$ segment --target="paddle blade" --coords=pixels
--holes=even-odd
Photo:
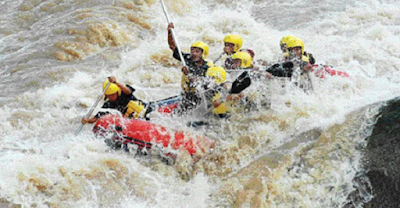
[[[237,94],[241,92],[245,89],[251,85],[251,80],[248,72],[246,71],[245,71],[237,78],[235,80],[232,84],[232,86],[230,92],[232,94]]]

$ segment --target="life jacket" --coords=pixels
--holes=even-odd
[[[225,101],[223,102],[218,106],[212,109],[212,113],[215,115],[217,115],[221,117],[223,117],[227,114],[229,110],[225,102]],[[213,102],[221,99],[221,97],[220,93],[217,93],[212,97],[211,102],[212,104]]]
[[[145,107],[146,107],[142,101],[138,100],[130,100],[126,106],[126,109],[125,116],[131,118],[143,118],[145,114]]]
[[[305,62],[309,63],[310,61],[308,56],[302,55],[301,59],[304,63]]]

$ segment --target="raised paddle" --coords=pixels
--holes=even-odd
[[[177,38],[176,37],[174,30],[174,28],[171,28],[171,33],[176,46],[182,63],[184,67],[185,65],[186,67],[186,64],[180,49]],[[167,13],[165,4],[163,0],[160,0],[162,5],[163,11],[164,13],[168,24],[172,23],[171,22],[169,18],[168,13]]]

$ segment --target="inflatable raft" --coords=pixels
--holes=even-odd
[[[180,100],[181,102],[181,98],[178,94],[178,96],[175,96],[164,99],[159,101],[153,102],[150,103],[150,107],[154,108],[152,109],[157,109],[158,112],[162,114],[168,114],[172,113],[174,109],[178,107]]]
[[[329,66],[325,65],[313,65],[311,71],[312,72],[314,72],[316,77],[323,78],[327,77],[326,76],[326,75],[335,76],[345,77],[349,77],[349,74],[346,72],[338,70],[336,70]]]
[[[162,126],[142,120],[134,119],[130,119],[116,115],[109,114],[99,118],[94,126],[93,130],[96,135],[102,137],[109,137],[111,134],[111,139],[122,144],[135,145],[141,150],[149,150],[155,147],[162,150],[164,154],[175,154],[181,150],[186,150],[191,156],[197,153],[202,154],[207,153],[213,145],[213,141],[210,139],[203,136],[198,136],[185,132],[172,130]]]

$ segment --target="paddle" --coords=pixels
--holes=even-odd
[[[232,84],[231,89],[229,93],[232,94],[237,94],[241,92],[245,89],[251,85],[251,81],[249,72],[248,71],[244,71],[240,76],[236,78]]]
[[[305,71],[306,81],[309,83],[310,90],[313,92],[313,84],[309,74],[311,69],[307,71]],[[299,63],[300,71],[303,72],[305,72],[303,71],[303,67],[305,67],[305,66],[301,64],[303,63],[302,60],[301,56],[294,59],[298,59],[293,61],[297,61],[295,62]],[[301,78],[299,75],[299,79]],[[299,80],[296,81],[299,82]],[[305,90],[307,90],[306,88]]]
[[[95,108],[98,104],[102,98],[104,94],[109,87],[110,86],[110,82],[108,82],[101,95],[99,95],[99,96],[95,103],[89,111],[84,118],[88,119],[91,115],[93,112]],[[84,124],[81,123],[81,124],[75,133],[76,137],[79,134],[82,129],[84,125]]]
[[[150,101],[149,104],[150,106],[156,108],[154,107],[165,105],[167,105],[174,102],[178,101],[180,99],[180,95],[176,95],[174,96],[173,96],[163,99],[155,101]]]
[[[302,87],[306,92],[310,90],[313,92],[313,85],[312,81],[310,77],[310,70],[312,69],[305,71],[302,69],[308,64],[303,64],[305,65],[301,64],[304,63],[301,58],[302,57],[298,57],[296,61],[299,63],[300,73],[297,81],[295,82],[300,83],[301,75],[304,74],[305,78],[305,83],[306,81],[307,85],[299,85],[300,87],[303,86]]]
[[[174,28],[170,28],[173,39],[175,43],[175,45],[178,51],[181,61],[184,67],[185,65],[186,67],[186,64],[180,49],[177,38],[176,37],[174,30]],[[162,5],[163,11],[164,13],[168,24],[172,23],[171,22],[169,18],[168,14],[166,10],[166,6],[165,5],[164,0],[160,0]]]
[[[214,61],[213,63],[215,64],[225,53],[226,52],[222,52]]]
[[[311,91],[314,92],[313,84],[310,76],[310,71],[307,71],[306,75],[308,80],[310,84]]]

